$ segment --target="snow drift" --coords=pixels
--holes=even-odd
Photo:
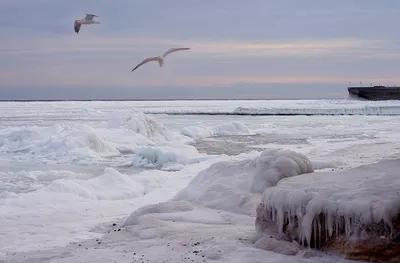
[[[400,234],[400,179],[398,169],[400,165],[400,159],[396,160],[383,160],[378,163],[359,167],[349,170],[332,173],[325,172],[306,174],[280,181],[275,187],[268,188],[264,191],[262,200],[257,209],[256,228],[258,232],[274,229],[280,233],[305,245],[312,247],[320,247],[343,238],[341,242],[346,243],[352,241],[359,242],[367,240],[371,245],[376,241],[391,241]]]

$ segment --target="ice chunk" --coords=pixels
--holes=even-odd
[[[288,177],[295,176],[313,171],[311,163],[306,156],[289,150],[271,149],[266,149],[261,155],[249,160],[215,163],[207,169],[202,171],[183,189],[175,196],[173,200],[183,200],[195,203],[206,207],[234,212],[236,213],[255,214],[255,209],[265,188],[275,186],[280,179]]]
[[[315,247],[323,245],[326,240],[332,237],[346,234],[347,236],[360,237],[367,235],[373,235],[378,237],[382,235],[389,237],[400,232],[400,226],[393,224],[395,218],[399,216],[400,210],[400,178],[398,170],[400,159],[396,160],[384,160],[378,163],[359,167],[349,170],[334,173],[330,172],[310,173],[280,181],[275,187],[267,188],[264,192],[261,204],[257,208],[256,230],[262,231],[266,228],[276,228],[281,233],[285,232],[304,244]]]
[[[141,147],[137,147],[133,152],[140,157],[143,164],[145,164],[148,166],[162,166],[169,163],[187,163],[193,158],[200,156],[200,155],[196,148],[190,145],[181,144],[176,143],[174,146],[173,144],[160,147],[153,147],[149,146]],[[137,166],[139,164],[134,164]]]
[[[108,120],[107,125],[108,128],[126,128],[132,130],[132,131],[145,137],[145,138],[157,141],[162,141],[166,140],[168,141],[177,139],[178,137],[160,122],[141,112],[129,112],[115,117]]]
[[[28,153],[36,158],[42,159],[47,162],[51,161],[60,161],[60,159],[65,159],[69,162],[74,161],[79,161],[86,158],[91,158],[95,159],[104,156],[113,155],[119,153],[112,143],[105,138],[104,136],[91,126],[82,124],[80,125],[69,125],[65,124],[61,125],[58,124],[50,127],[42,127],[32,126],[24,128],[14,127],[0,130],[0,153],[8,153],[17,154]]]

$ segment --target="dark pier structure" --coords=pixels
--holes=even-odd
[[[394,87],[378,86],[374,86],[372,87],[348,87],[348,91],[350,96],[357,96],[357,97],[369,100],[400,100],[400,87]]]

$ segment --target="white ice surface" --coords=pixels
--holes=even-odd
[[[165,263],[185,263],[189,262],[200,263],[207,262],[248,263],[350,263],[355,261],[345,260],[336,255],[320,252],[309,251],[294,244],[266,237],[254,244],[257,238],[254,234],[254,218],[252,217],[193,206],[191,210],[184,212],[179,212],[179,208],[192,207],[189,203],[180,202],[171,205],[169,210],[156,211],[152,214],[146,214],[139,218],[139,223],[125,227],[108,225],[103,227],[106,234],[96,239],[71,244],[66,247],[46,251],[26,253],[17,253],[7,257],[7,263],[22,262],[40,262],[44,263],[55,262],[61,263],[78,262],[87,263],[91,262],[102,263],[116,262],[123,263],[140,263],[144,262]]]
[[[32,102],[28,103],[2,102],[2,109],[11,109],[8,111],[4,111],[4,117],[15,116],[16,113],[12,109],[16,110],[22,118],[31,116],[33,112],[39,109],[44,109],[52,115],[39,120],[48,120],[53,118],[47,118],[58,114],[65,119],[70,117],[74,120],[74,116],[79,115],[83,117],[78,120],[86,119],[87,116],[95,116],[101,119],[106,115],[112,115],[116,111],[120,112],[129,109],[137,109],[142,112],[146,113],[169,114],[233,114],[237,113],[242,114],[315,114],[341,115],[345,114],[366,115],[400,115],[400,101],[373,101],[359,100],[337,99],[321,99],[319,100],[237,100],[232,101],[224,100],[221,101],[217,100],[210,101],[204,100],[198,101],[194,100],[172,101],[106,101],[80,102]],[[57,110],[61,108],[66,110],[64,111]]]
[[[128,215],[133,210],[143,205],[159,202],[172,197],[176,192],[187,184],[189,180],[201,170],[206,168],[216,160],[210,160],[198,164],[194,164],[179,171],[170,172],[155,170],[144,171],[133,175],[122,174],[112,168],[106,168],[103,174],[96,175],[82,174],[65,171],[29,172],[25,174],[31,177],[53,178],[46,185],[36,182],[36,186],[32,186],[34,191],[23,193],[15,193],[5,190],[0,197],[0,216],[2,225],[7,226],[1,232],[0,247],[1,252],[37,250],[66,245],[70,242],[99,236],[100,234],[92,231],[97,224],[110,221]],[[56,238],[53,233],[57,233]]]
[[[133,262],[127,251],[140,250],[155,257],[154,250],[159,251],[163,257],[180,257],[182,253],[175,253],[165,244],[167,240],[178,247],[183,240],[202,237],[206,230],[226,237],[214,244],[220,247],[224,262],[261,262],[300,262],[297,257],[289,257],[239,245],[233,234],[254,232],[254,217],[230,212],[197,207],[188,214],[163,213],[163,217],[189,221],[177,232],[172,229],[170,235],[141,240],[126,231],[112,232],[110,236],[102,236],[112,222],[123,223],[132,211],[145,205],[163,202],[173,197],[189,183],[198,172],[221,160],[241,160],[225,156],[212,156],[200,153],[184,143],[193,140],[180,132],[187,127],[204,127],[208,131],[216,131],[214,127],[234,121],[247,127],[250,133],[242,147],[244,152],[246,147],[268,148],[278,147],[306,154],[315,169],[330,170],[344,169],[374,162],[400,152],[400,120],[395,116],[226,116],[143,115],[142,112],[231,112],[238,107],[255,108],[359,108],[369,107],[380,113],[399,106],[398,102],[360,102],[322,100],[317,101],[195,101],[137,102],[38,102],[26,103],[0,102],[0,221],[8,227],[0,233],[0,255],[8,252],[8,262],[21,262],[25,260],[33,262]],[[85,248],[73,244],[63,249],[69,242],[101,237],[104,241],[99,245],[95,240],[84,242]],[[312,262],[347,262],[323,254],[323,258],[311,258]],[[251,138],[255,132],[272,141],[266,145]],[[258,244],[270,248],[274,247],[274,240],[267,240]],[[242,159],[254,159],[258,153],[243,154]],[[210,147],[220,148],[219,138],[215,137]],[[227,154],[233,138],[221,138],[227,143]],[[205,139],[204,134],[198,133],[196,138]],[[153,169],[141,171],[142,167]],[[223,220],[217,218],[222,212]],[[311,262],[303,258],[302,262]],[[17,251],[14,256],[10,251]],[[221,221],[225,224],[222,230]]]

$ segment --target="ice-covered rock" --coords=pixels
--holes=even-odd
[[[400,240],[398,240],[400,236],[389,239],[383,237],[375,238],[366,238],[360,239],[356,241],[353,239],[344,236],[336,238],[330,245],[330,249],[334,249],[342,254],[346,259],[361,260],[370,262],[387,263],[396,263],[400,262]],[[400,215],[397,220],[393,223],[400,226]]]
[[[260,233],[267,229],[283,233],[302,244],[312,247],[320,247],[333,244],[345,244],[346,249],[351,249],[353,243],[355,248],[361,246],[360,242],[368,244],[369,248],[375,244],[382,246],[385,240],[392,244],[395,237],[400,234],[400,174],[398,168],[400,164],[400,159],[395,160],[383,160],[378,163],[362,166],[349,170],[332,173],[328,172],[312,173],[289,178],[281,181],[274,187],[268,188],[264,191],[262,201],[257,208],[256,229]],[[367,249],[362,253],[369,253]]]

